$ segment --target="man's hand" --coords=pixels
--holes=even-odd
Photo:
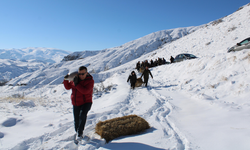
[[[77,76],[75,77],[74,77],[73,81],[76,87],[78,85],[79,81],[79,77]]]

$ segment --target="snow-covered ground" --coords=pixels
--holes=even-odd
[[[145,54],[140,57],[135,56],[129,61],[112,68],[96,73],[92,70],[105,59],[101,57],[92,60],[86,59],[57,63],[33,73],[26,73],[14,79],[9,83],[28,83],[28,86],[2,86],[0,96],[0,149],[24,150],[29,149],[97,149],[101,150],[112,149],[149,149],[160,150],[164,149],[173,150],[245,150],[250,149],[250,118],[250,91],[250,71],[249,67],[250,61],[250,49],[237,52],[227,53],[227,49],[244,39],[250,36],[250,5],[247,6],[220,20],[203,26],[192,33],[170,43],[165,44],[156,50]],[[89,113],[84,133],[91,139],[84,144],[76,146],[73,141],[74,130],[72,108],[70,97],[71,91],[66,91],[61,83],[65,74],[76,70],[81,65],[88,65],[95,81],[95,92],[93,96],[93,104]],[[95,125],[100,121],[132,114],[137,114],[149,122],[151,128],[139,134],[120,137],[106,144],[94,131]],[[177,63],[150,68],[153,75],[149,80],[148,87],[141,87],[131,90],[130,85],[126,82],[130,72],[134,70],[135,64],[139,61],[154,59],[161,57],[168,58],[184,52],[196,55],[198,59],[189,60]],[[136,70],[137,76],[141,75]]]

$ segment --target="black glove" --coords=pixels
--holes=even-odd
[[[64,78],[68,78],[69,75],[68,74],[64,76]]]
[[[77,76],[75,77],[74,77],[73,81],[76,87],[79,83],[79,77]]]

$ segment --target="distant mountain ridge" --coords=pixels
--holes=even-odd
[[[4,59],[0,59],[0,81],[9,81],[9,80],[18,76],[25,73],[29,72],[33,72],[40,69],[44,68],[44,67],[49,65],[49,63],[45,63],[44,61],[34,60],[18,60]]]
[[[22,74],[29,72],[33,72],[51,64],[56,63],[61,61],[63,57],[72,52],[70,52],[63,50],[51,48],[31,47],[27,47],[29,48],[15,49],[0,49],[0,81],[8,81]]]
[[[53,63],[60,62],[63,58],[65,56],[71,53],[71,52],[63,50],[52,48],[31,47],[30,47],[26,48],[18,49],[0,49],[0,59],[4,59],[21,60],[31,60],[35,59],[36,60],[40,60],[46,62]]]

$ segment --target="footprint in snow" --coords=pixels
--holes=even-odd
[[[0,132],[0,139],[4,137],[4,133]]]
[[[10,127],[15,126],[17,122],[20,122],[15,118],[10,118],[8,119],[1,124],[5,127]]]

